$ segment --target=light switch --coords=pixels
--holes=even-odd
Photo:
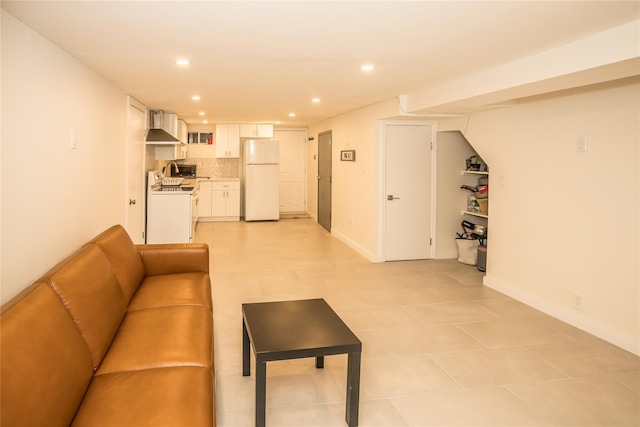
[[[584,153],[587,152],[587,141],[586,137],[582,136],[577,138],[576,143],[576,152],[580,152]]]

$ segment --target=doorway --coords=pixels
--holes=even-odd
[[[317,177],[318,183],[318,223],[324,227],[327,231],[331,232],[331,215],[332,179],[332,131],[326,131],[318,135],[318,173]]]
[[[140,244],[145,242],[145,171],[144,164],[145,142],[146,118],[146,108],[134,99],[129,97],[127,124],[127,137],[126,184],[127,188],[126,201],[126,229],[134,243]]]
[[[384,208],[384,261],[427,259],[432,258],[431,244],[432,240],[431,232],[432,214],[431,204],[432,196],[432,125],[393,125],[387,124],[384,128],[384,151],[385,155],[384,172],[385,203]]]

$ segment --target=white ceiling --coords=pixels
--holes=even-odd
[[[283,126],[302,127],[374,103],[418,91],[422,88],[548,50],[640,18],[640,4],[636,1],[235,1],[1,1],[3,8],[83,62],[117,86],[149,107],[177,113],[190,124],[202,123],[197,112],[204,111],[210,123],[239,122],[281,122]],[[375,63],[376,69],[369,73],[360,72],[360,64]],[[192,62],[186,67],[177,66],[174,61],[185,57]],[[196,103],[190,99],[196,93],[202,100]],[[322,99],[317,105],[311,102],[313,96]],[[287,117],[290,112],[296,112],[296,118]]]

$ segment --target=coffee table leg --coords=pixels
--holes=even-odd
[[[266,422],[266,362],[260,362],[256,361],[256,392],[255,396],[256,402],[256,414],[255,423],[256,427],[264,427]]]
[[[246,327],[244,317],[242,322],[243,330],[242,358],[243,368],[243,376],[250,376],[250,347],[249,336]]]
[[[324,368],[324,356],[319,356],[317,357],[316,358],[316,368],[321,369],[319,368]]]
[[[361,353],[348,353],[347,383],[346,412],[346,417],[345,419],[349,427],[355,427],[358,425],[359,403],[360,375],[361,361]]]

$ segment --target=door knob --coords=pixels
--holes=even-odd
[[[392,196],[394,195],[387,195],[387,200],[390,201],[395,200],[400,198],[397,197]]]
[[[129,200],[129,205],[134,205],[136,204],[136,200],[132,199]]]
[[[319,180],[321,179],[321,176],[319,175],[317,175],[316,179]]]

